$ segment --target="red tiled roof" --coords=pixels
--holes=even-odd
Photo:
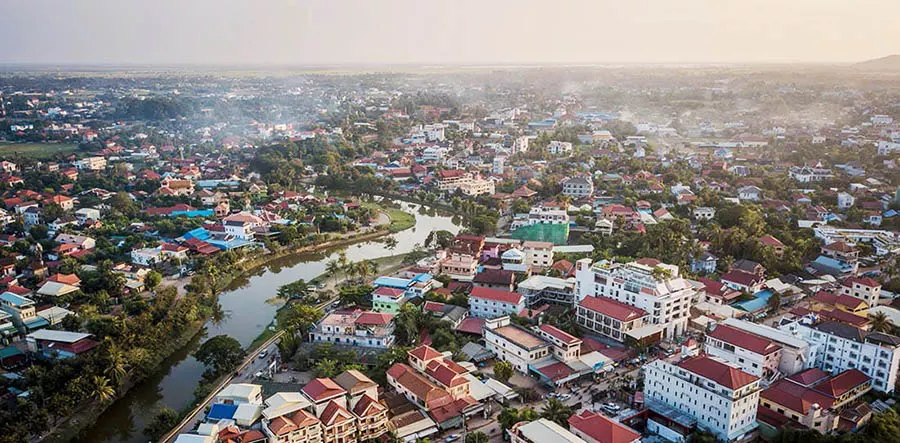
[[[707,336],[723,341],[732,345],[746,349],[761,355],[767,355],[781,349],[781,346],[767,339],[733,327],[724,324],[716,326],[717,327]]]
[[[394,298],[404,295],[405,291],[396,288],[392,288],[384,286],[380,286],[373,291],[373,295],[377,295],[382,296]]]
[[[869,318],[861,316],[838,309],[832,309],[834,310],[820,312],[820,315],[824,318],[848,324],[857,327],[864,327],[870,323]]]
[[[828,373],[818,368],[813,367],[800,372],[787,378],[803,386],[810,386],[830,376]]]
[[[803,414],[807,413],[813,404],[817,404],[821,407],[826,409],[832,406],[834,399],[787,379],[783,379],[777,381],[768,388],[760,393],[761,400],[767,400],[781,406]]]
[[[574,372],[569,366],[562,362],[559,362],[539,368],[533,369],[551,380],[558,380],[564,378]]]
[[[564,343],[568,344],[572,344],[576,343],[581,340],[551,325],[547,324],[544,324],[539,327],[540,330]]]
[[[355,324],[360,325],[371,325],[382,326],[387,325],[391,322],[393,318],[393,314],[372,312],[363,312],[354,322]]]
[[[845,253],[852,252],[856,251],[856,248],[841,241],[837,241],[824,246],[823,249],[832,251]]]
[[[431,360],[437,358],[441,358],[443,355],[436,350],[428,346],[423,345],[413,349],[408,352],[411,355],[420,360],[425,361]]]
[[[592,311],[598,312],[621,321],[629,321],[648,315],[645,311],[610,298],[600,296],[596,297],[592,296],[586,296],[578,305]]]
[[[333,426],[354,419],[353,415],[342,406],[335,401],[331,400],[320,416],[320,419],[325,426]]]
[[[354,407],[353,411],[357,416],[362,417],[371,416],[383,411],[386,408],[368,395],[363,395]]]
[[[762,277],[751,273],[740,270],[732,270],[721,276],[721,280],[731,282],[745,286],[752,286],[758,283],[762,280]]]
[[[584,410],[579,414],[571,416],[568,420],[569,426],[588,436],[595,441],[599,443],[630,443],[640,439],[641,434],[617,422],[602,415],[588,410]]]
[[[304,386],[301,390],[311,399],[317,403],[324,400],[345,394],[346,391],[329,378],[317,378]]]
[[[711,380],[730,389],[735,390],[752,383],[758,380],[758,377],[752,375],[741,370],[714,359],[703,355],[680,362],[677,366]]]
[[[863,286],[870,287],[879,287],[882,285],[875,280],[868,277],[849,277],[843,281],[843,286],[851,287],[855,284],[859,284]]]
[[[477,335],[481,335],[483,332],[483,325],[485,321],[484,319],[472,317],[468,317],[461,322],[456,328],[456,331],[466,333]]]
[[[511,304],[519,304],[522,299],[522,294],[508,291],[487,288],[479,287],[474,287],[470,293],[470,297],[474,297]]]
[[[774,237],[770,235],[767,235],[762,237],[758,240],[764,245],[774,247],[784,246],[784,244],[780,241]]]
[[[816,391],[821,392],[834,398],[839,398],[847,392],[857,387],[870,381],[872,379],[857,369],[849,369],[838,374],[813,386]]]

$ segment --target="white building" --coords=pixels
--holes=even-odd
[[[831,321],[815,324],[805,319],[780,326],[782,330],[787,331],[809,342],[814,360],[814,366],[834,374],[853,368],[858,369],[873,379],[873,388],[879,391],[889,393],[894,392],[900,360],[900,337],[877,332],[869,332],[844,323]]]
[[[571,153],[573,149],[573,146],[571,142],[551,141],[548,145],[547,149],[551,155],[559,155]]]
[[[801,167],[794,166],[789,169],[789,177],[801,183],[808,183],[825,181],[835,178],[831,170],[826,168],[805,166]]]
[[[870,122],[874,125],[879,126],[886,125],[890,125],[893,123],[893,119],[890,115],[877,114],[870,117]]]
[[[841,294],[849,295],[865,302],[870,307],[874,307],[878,306],[882,285],[870,277],[851,277],[844,280],[840,289]]]
[[[890,155],[894,152],[900,152],[900,142],[892,141],[888,141],[882,140],[878,142],[877,151],[878,155],[885,156]]]
[[[837,205],[839,210],[845,210],[849,209],[854,206],[855,202],[855,197],[849,193],[843,192],[839,192],[837,195]]]
[[[758,378],[720,360],[703,355],[685,360],[675,365],[662,360],[656,360],[644,366],[645,376],[645,394],[648,399],[666,404],[695,418],[699,427],[712,433],[720,440],[731,441],[739,439],[753,431],[757,427],[756,417],[760,391]]]
[[[525,309],[525,299],[523,295],[519,293],[482,287],[474,287],[469,296],[469,312],[471,316],[479,318],[494,318],[511,315],[517,315]]]
[[[736,365],[749,374],[765,379],[773,378],[777,374],[781,355],[781,346],[766,338],[758,336],[746,331],[726,325],[720,324],[706,335],[706,352],[711,356],[720,358]]]
[[[775,343],[781,347],[780,358],[777,371],[786,376],[790,376],[814,366],[814,358],[811,348],[808,342],[790,333],[765,325],[734,318],[727,318],[721,324],[744,331],[769,340]]]
[[[468,196],[491,195],[495,193],[495,185],[494,181],[489,179],[474,178],[459,185],[459,189],[462,193]]]
[[[90,157],[80,160],[73,162],[73,166],[79,170],[91,170],[96,171],[105,169],[107,165],[106,158],[94,156],[96,157]]]
[[[511,150],[511,154],[515,154],[521,152],[527,152],[529,147],[529,141],[536,137],[532,136],[523,136],[516,138]]]
[[[590,176],[577,176],[568,178],[562,182],[562,194],[577,198],[590,197],[594,191],[594,186]]]
[[[714,208],[710,207],[698,207],[693,209],[693,215],[696,220],[712,220],[714,217],[716,212]]]
[[[506,157],[498,155],[499,156],[495,156],[492,162],[492,168],[491,172],[494,174],[500,175],[504,173]]]
[[[553,244],[549,242],[531,241],[524,241],[522,244],[522,249],[526,256],[525,264],[531,269],[537,269],[541,270],[549,268],[553,263]]]
[[[662,339],[666,339],[682,335],[686,330],[695,291],[690,282],[679,276],[679,267],[662,263],[652,259],[644,259],[625,264],[621,264],[604,261],[593,264],[590,259],[580,259],[576,264],[576,285],[579,301],[588,296],[604,296],[641,309],[650,315],[649,324],[660,325],[663,329]]]
[[[483,329],[486,348],[496,354],[498,360],[507,361],[519,372],[527,374],[530,366],[542,361],[546,360],[552,356],[551,344],[519,326],[510,324],[508,316],[485,321]]]

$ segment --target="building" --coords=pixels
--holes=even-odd
[[[562,443],[586,443],[583,439],[554,422],[544,418],[541,418],[532,422],[521,422],[516,424],[507,431],[511,443],[543,443],[547,442]]]
[[[106,159],[102,157],[95,156],[86,158],[73,162],[73,165],[78,171],[85,170],[97,171],[105,169],[107,165]]]
[[[652,339],[654,335],[658,335],[662,328],[651,328],[649,336],[643,335],[649,316],[646,312],[638,308],[607,297],[599,296],[586,296],[579,302],[576,312],[576,320],[579,326],[592,333],[610,338],[620,342],[625,342],[629,340],[633,343],[640,343],[649,338]],[[637,335],[628,335],[636,331]],[[654,329],[657,334],[652,334]]]
[[[485,322],[483,330],[486,348],[497,356],[497,359],[508,362],[519,372],[528,374],[531,366],[551,358],[553,354],[550,343],[544,340],[519,326],[510,324],[508,316]]]
[[[812,368],[777,381],[760,393],[760,410],[766,410],[762,417],[772,413],[782,416],[790,421],[823,434],[827,434],[837,429],[840,419],[840,412],[843,407],[852,403],[871,389],[871,378],[856,369],[847,370],[833,376],[817,368]]]
[[[558,304],[569,307],[574,306],[576,297],[575,290],[575,283],[574,279],[565,279],[540,275],[532,275],[520,283],[516,290],[525,297],[525,304],[527,308],[546,303]]]
[[[780,374],[778,370],[781,356],[781,346],[767,338],[758,336],[746,331],[723,324],[715,326],[713,330],[706,335],[706,352],[711,356],[733,363],[748,373],[765,380]]]
[[[562,182],[562,194],[576,198],[582,198],[589,197],[593,194],[594,190],[593,182],[590,176],[579,176],[568,178]]]
[[[693,209],[693,213],[694,219],[702,221],[706,221],[711,220],[715,217],[716,212],[714,208],[708,207],[698,207]]]
[[[607,297],[640,309],[649,314],[649,324],[662,326],[662,339],[677,337],[686,331],[690,308],[696,292],[687,280],[679,276],[678,267],[666,264],[650,259],[644,259],[625,264],[603,261],[593,264],[590,259],[580,259],[576,264],[576,286],[579,302],[588,296],[599,297]]]
[[[849,295],[865,302],[870,307],[878,306],[882,287],[880,283],[868,277],[849,277],[843,281],[839,291],[844,295]]]
[[[67,358],[76,356],[89,351],[100,344],[93,340],[91,334],[65,331],[43,329],[28,334],[25,339],[29,351],[33,353],[37,353],[50,358]]]
[[[390,348],[394,342],[394,334],[393,314],[373,312],[368,312],[357,309],[355,310],[345,310],[332,312],[320,321],[310,333],[310,342],[328,342],[340,345],[375,348]]]
[[[231,383],[219,392],[216,396],[215,403],[222,404],[234,404],[236,405],[243,404],[263,405],[262,392],[262,388],[260,385],[243,383]]]
[[[877,332],[869,332],[851,325],[835,321],[827,321],[815,323],[803,319],[782,325],[781,329],[809,342],[812,354],[813,366],[833,374],[849,369],[857,369],[873,379],[872,385],[875,390],[890,393],[894,392],[900,360],[900,337]]]
[[[549,242],[533,241],[524,241],[522,244],[522,249],[526,256],[525,264],[531,269],[536,270],[544,270],[549,268],[553,263],[553,243]]]
[[[555,141],[551,141],[547,146],[548,152],[552,155],[557,155],[568,154],[572,152],[573,148],[573,144],[570,142]]]
[[[387,313],[398,313],[403,304],[407,301],[406,291],[400,289],[382,286],[383,287],[377,287],[372,293],[372,299],[373,311]]]
[[[719,440],[732,441],[740,439],[756,429],[756,418],[759,399],[759,379],[728,363],[702,354],[673,365],[663,360],[656,360],[644,366],[645,376],[645,396],[679,410],[695,418],[699,427],[713,433]]]
[[[781,347],[778,371],[787,377],[814,366],[814,355],[809,343],[801,338],[787,332],[765,325],[735,318],[727,318],[720,324],[743,331],[768,340]]]
[[[525,297],[519,293],[502,290],[479,287],[474,287],[469,296],[469,307],[470,315],[479,318],[494,318],[511,315],[517,315],[526,308]]]
[[[839,210],[847,210],[853,207],[855,203],[855,197],[849,193],[843,192],[839,192],[837,195],[837,205]]]
[[[705,251],[698,257],[691,260],[691,272],[701,274],[708,274],[716,271],[718,262],[718,258],[714,255]]]
[[[789,169],[789,177],[800,183],[810,183],[827,181],[834,178],[833,172],[829,169],[818,167],[803,166],[801,167],[794,166]]]
[[[478,178],[474,178],[470,180],[462,183],[457,187],[463,194],[468,196],[491,195],[495,193],[495,185],[494,180]]]
[[[438,190],[446,192],[452,192],[464,185],[472,181],[472,175],[464,170],[457,169],[438,170],[437,177]]]
[[[641,439],[640,433],[622,424],[599,413],[585,410],[570,417],[568,421],[569,426],[572,433],[589,443],[640,443]]]

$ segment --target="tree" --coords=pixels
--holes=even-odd
[[[206,366],[208,374],[204,374],[210,378],[214,378],[225,373],[237,366],[246,353],[237,340],[227,335],[217,335],[203,343],[200,347],[194,354],[195,358]]]
[[[562,426],[566,426],[568,418],[572,416],[572,409],[561,401],[552,397],[541,411],[541,417],[552,421]]]
[[[158,272],[154,270],[150,270],[145,276],[144,280],[144,284],[149,290],[153,290],[161,283],[162,279],[162,275]]]
[[[887,333],[891,332],[894,327],[893,323],[887,316],[884,312],[879,311],[875,313],[870,316],[870,326],[872,331],[882,332]]]
[[[513,408],[504,408],[498,416],[498,420],[503,430],[507,430],[517,423],[523,421],[532,421],[540,418],[539,414],[534,410],[529,408],[521,409],[521,410]]]
[[[313,372],[317,378],[329,378],[338,375],[339,371],[339,362],[335,360],[331,359],[322,359],[313,367]]]
[[[116,391],[110,384],[109,380],[105,377],[101,376],[93,376],[91,380],[90,396],[96,400],[102,403],[108,402],[114,398]]]
[[[173,409],[163,406],[157,411],[152,420],[143,431],[144,435],[154,441],[159,440],[164,434],[178,425],[180,417],[178,413]]]
[[[514,373],[512,365],[507,361],[499,361],[494,365],[493,369],[495,378],[502,383],[507,383]]]
[[[781,296],[778,292],[774,292],[766,301],[767,309],[770,313],[774,313],[778,311],[781,307]]]
[[[333,279],[334,282],[337,278],[339,272],[340,273],[342,269],[342,264],[337,260],[333,259],[326,262],[326,271],[328,274],[328,278]]]
[[[465,443],[487,443],[491,440],[486,433],[478,431],[471,433],[467,434],[465,438]]]
[[[384,241],[386,249],[391,250],[395,249],[398,245],[398,241],[394,238],[393,237],[389,237]]]
[[[290,331],[299,331],[305,334],[311,326],[320,320],[324,314],[321,309],[316,307],[297,303],[288,304],[281,317],[281,321],[278,326],[282,329]]]

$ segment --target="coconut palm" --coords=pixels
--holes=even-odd
[[[329,274],[328,277],[335,280],[342,269],[342,267],[338,260],[331,259],[326,264],[326,272]]]
[[[893,322],[887,316],[884,312],[876,312],[869,317],[871,321],[870,326],[872,331],[883,332],[887,333],[891,331],[894,327]]]
[[[103,376],[94,376],[91,380],[91,391],[90,396],[95,399],[103,403],[110,401],[115,395],[116,391],[110,384],[109,380]]]
[[[551,398],[541,411],[541,417],[552,421],[562,426],[566,426],[568,418],[572,416],[572,409],[557,399]]]

